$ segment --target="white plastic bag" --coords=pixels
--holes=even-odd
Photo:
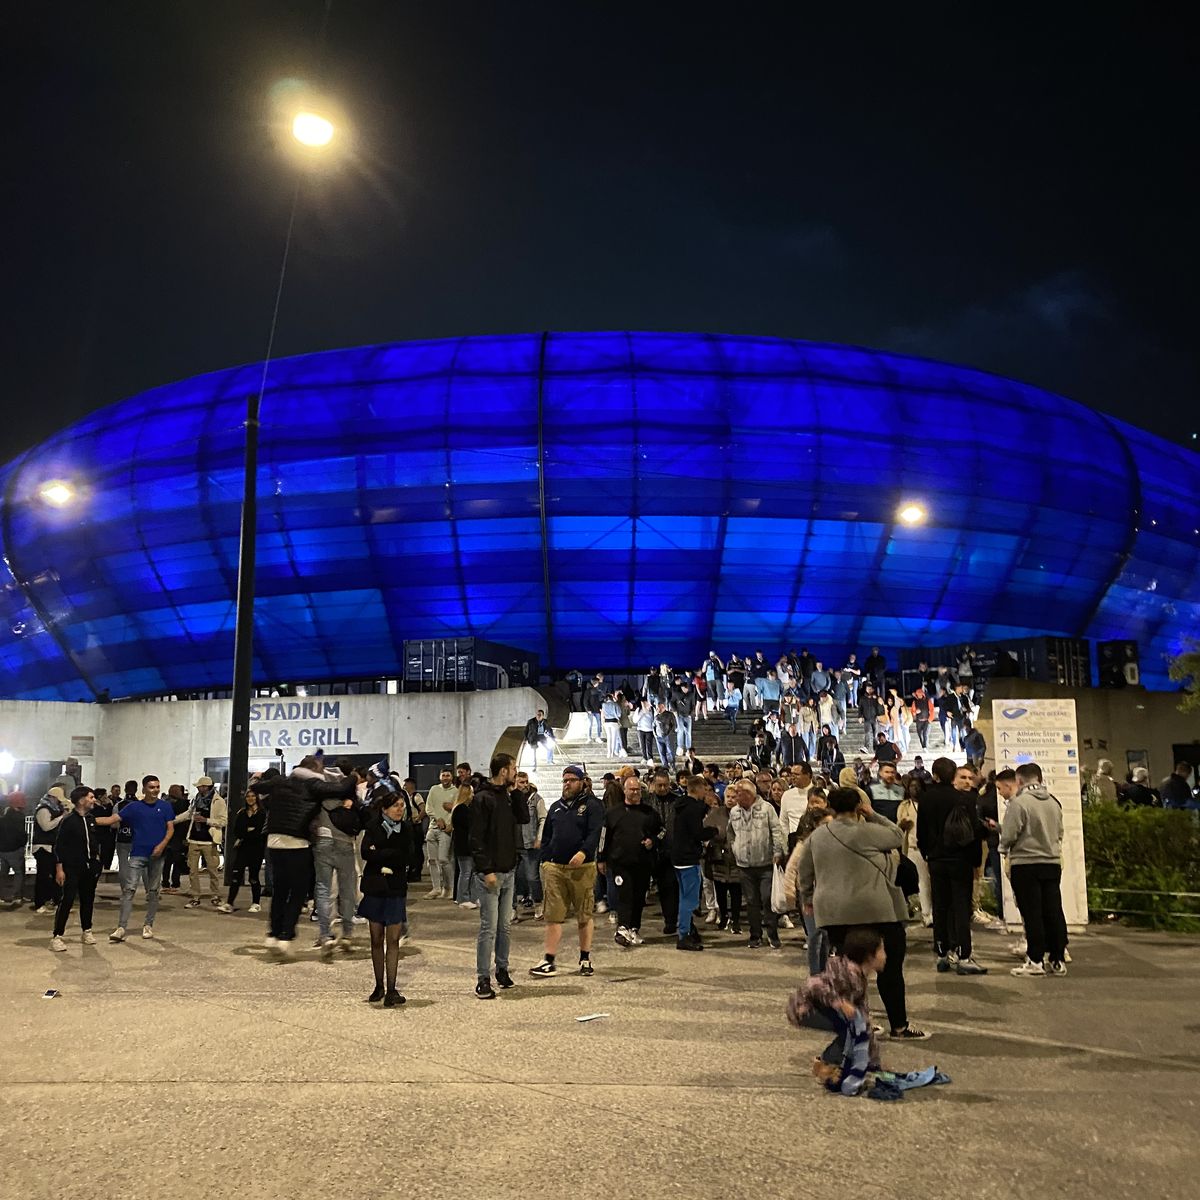
[[[773,870],[771,893],[771,909],[777,914],[782,914],[790,911],[786,893],[785,877],[783,869],[777,864]]]

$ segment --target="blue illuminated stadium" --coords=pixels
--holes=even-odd
[[[379,346],[309,355],[273,364],[263,408],[255,650],[260,682],[398,675],[403,639],[473,634],[538,652],[546,666],[641,668],[653,660],[693,666],[706,652],[810,646],[829,657],[877,644],[888,649],[1050,634],[1139,641],[1144,682],[1165,685],[1165,657],[1200,627],[1200,461],[1189,451],[1053,394],[973,370],[846,347],[748,337],[602,333],[484,337]],[[261,366],[249,365],[164,386],[92,414],[3,468],[2,695],[77,700],[230,686],[245,394],[259,385]],[[49,479],[69,480],[80,495],[58,510],[38,495]],[[929,509],[924,527],[897,524],[897,504],[916,497]]]

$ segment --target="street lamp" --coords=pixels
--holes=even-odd
[[[42,485],[38,493],[42,500],[55,507],[63,507],[71,502],[75,497],[75,489],[68,483],[61,480],[52,480]]]
[[[306,111],[295,114],[292,124],[292,136],[302,145],[312,148],[323,148],[332,141],[335,131],[334,125],[326,118],[318,114]]]
[[[916,501],[907,501],[898,508],[896,515],[900,522],[909,526],[914,526],[922,524],[926,521],[928,515],[924,506]]]
[[[235,620],[235,648],[228,786],[231,809],[239,805],[248,781],[250,707],[253,697],[253,641],[257,508],[257,466],[260,413],[269,373],[299,200],[301,179],[298,175],[295,183],[275,296],[268,340],[258,388],[247,395],[244,454],[244,478]],[[301,145],[320,154],[333,140],[336,127],[327,119],[307,109],[293,114],[290,127],[293,138]]]

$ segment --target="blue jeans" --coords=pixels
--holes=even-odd
[[[816,926],[813,914],[809,913],[803,913],[803,920],[807,938],[808,952],[808,962],[810,975],[820,974],[824,970],[829,954],[829,940],[826,931]]]
[[[507,971],[509,963],[510,936],[515,878],[515,870],[496,874],[496,883],[490,889],[484,882],[483,876],[475,874],[473,884],[480,906],[480,928],[477,940],[477,976],[491,977],[493,956],[496,969]]]
[[[131,917],[134,897],[139,883],[143,884],[147,900],[147,905],[144,925],[152,927],[158,910],[164,862],[163,857],[130,856],[126,873],[123,879],[118,921],[118,927],[126,928]]]
[[[677,716],[676,747],[680,754],[692,748],[692,723],[693,719],[691,715]]]
[[[738,710],[737,706],[726,706],[726,716],[729,722],[731,729],[736,729],[736,722]]]
[[[587,713],[588,727],[588,738],[594,737],[599,738],[603,737],[602,724],[602,718],[599,712],[589,712]]]
[[[698,864],[675,868],[679,891],[678,936],[681,941],[692,933],[692,917],[699,904],[701,885],[701,868]]]
[[[816,758],[816,745],[818,738],[816,731],[808,730],[804,730],[801,735],[805,744],[810,762]]]
[[[540,850],[530,849],[521,849],[519,853],[516,890],[520,896],[530,899],[536,904],[542,904],[543,894],[540,875]]]
[[[458,874],[455,902],[459,904],[480,899],[479,892],[482,887],[475,874],[474,859],[470,856],[457,856]]]
[[[353,843],[337,841],[331,837],[315,839],[314,848],[315,885],[314,890],[319,926],[319,933],[322,938],[330,938],[332,921],[331,904],[332,883],[336,871],[338,887],[338,906],[341,919],[342,937],[348,939],[352,936],[358,886]]]
[[[661,764],[665,767],[673,767],[675,764],[675,751],[670,738],[666,738],[659,736],[656,738],[659,756]]]
[[[546,737],[534,742],[531,747],[533,754],[533,765],[536,767],[538,759],[537,758],[539,745],[543,750],[548,764],[553,764],[554,760],[554,750],[555,744],[552,738]]]

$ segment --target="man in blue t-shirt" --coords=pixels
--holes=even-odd
[[[153,925],[158,908],[163,868],[163,853],[173,832],[176,816],[173,806],[160,796],[161,784],[157,777],[149,775],[142,779],[142,794],[138,802],[126,805],[119,813],[120,823],[131,831],[132,837],[127,871],[123,877],[118,926],[109,936],[112,942],[124,942],[138,883],[143,885],[147,901],[146,917],[141,936],[146,939],[154,938]]]

